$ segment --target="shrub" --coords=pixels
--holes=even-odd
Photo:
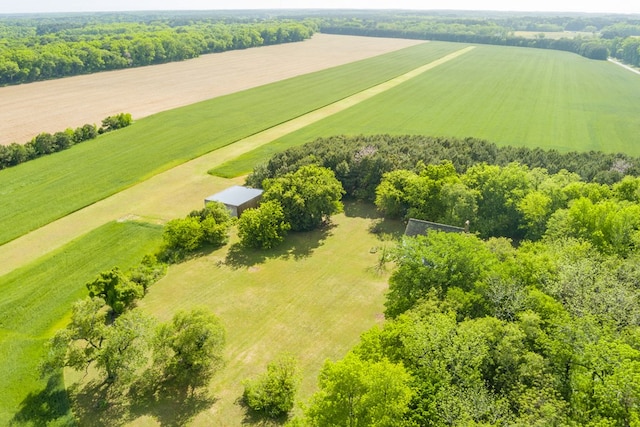
[[[300,379],[296,361],[293,357],[285,356],[269,364],[266,372],[256,379],[245,381],[244,384],[245,389],[243,396],[245,402],[249,407],[255,411],[263,413],[269,417],[276,418],[289,412],[293,409],[295,396]]]

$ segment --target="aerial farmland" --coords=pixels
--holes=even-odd
[[[0,169],[0,418],[0,424],[15,425],[342,425],[346,421],[445,425],[447,417],[459,416],[450,425],[487,422],[526,425],[535,418],[556,422],[628,424],[640,415],[640,395],[633,384],[638,377],[640,305],[636,287],[640,203],[640,76],[612,62],[593,58],[614,45],[590,31],[571,38],[576,50],[557,49],[558,25],[576,26],[577,17],[558,18],[545,45],[527,46],[542,39],[507,31],[501,44],[476,33],[478,40],[448,40],[461,35],[418,37],[409,25],[399,37],[393,25],[407,25],[402,15],[364,14],[362,19],[338,13],[296,18],[311,30],[305,39],[203,54],[195,58],[43,79],[0,87],[0,145],[36,147],[35,138],[43,133],[67,132],[126,111],[134,120],[120,130],[100,129],[95,138]],[[270,216],[288,222],[272,245],[248,244],[249,220],[224,218],[203,205],[204,197],[250,181],[265,188],[264,206],[279,206]],[[312,182],[312,198],[328,182],[340,188],[316,227],[296,230],[288,214],[287,184],[299,189]],[[180,325],[194,320],[208,323],[205,362],[182,363]],[[402,238],[408,218],[447,223],[471,219],[471,233],[459,235],[431,232],[421,238]],[[361,407],[340,411],[340,372],[348,372],[361,382]],[[186,225],[197,220],[218,222],[219,241],[200,225],[200,246],[178,246]],[[292,392],[285,406],[269,406],[277,392],[261,389],[274,371],[287,376]],[[466,143],[483,152],[445,151]],[[545,397],[550,402],[546,412],[530,402]],[[620,388],[626,397],[604,404]],[[277,26],[267,19],[260,38]],[[434,15],[421,22],[427,35]],[[619,39],[620,56],[631,41]],[[373,393],[383,387],[393,399]],[[527,15],[517,22],[533,27]],[[285,29],[299,28],[283,18]],[[431,351],[433,366],[422,359]]]

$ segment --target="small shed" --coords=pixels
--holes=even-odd
[[[426,235],[429,230],[443,231],[446,232],[461,233],[468,232],[468,229],[463,228],[454,226],[426,221],[412,218],[408,220],[404,235],[412,237],[418,235]]]
[[[204,201],[205,205],[210,202],[215,201],[223,203],[229,210],[232,216],[239,217],[243,211],[249,208],[256,208],[259,204],[264,190],[241,186],[233,186],[208,197]]]

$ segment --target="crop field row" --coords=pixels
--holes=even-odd
[[[219,171],[228,177],[247,173],[257,161],[268,159],[271,153],[324,136],[340,134],[423,134],[435,136],[478,137],[499,144],[557,149],[563,152],[598,150],[640,155],[640,102],[640,77],[608,62],[589,60],[574,54],[554,51],[494,46],[478,46],[472,52],[339,114],[327,118],[242,157]]]
[[[179,164],[232,143],[242,138],[301,115],[390,79],[461,48],[455,44],[436,44],[426,43],[363,61],[287,80],[151,116],[117,132],[107,134],[66,151],[32,161],[0,172],[0,244],[4,243]]]
[[[50,413],[64,414],[68,410],[65,392],[60,392],[59,385],[53,384],[48,387],[38,376],[38,365],[43,356],[44,345],[57,329],[64,327],[73,302],[87,294],[85,283],[93,279],[99,272],[118,266],[125,270],[139,262],[144,255],[155,249],[160,241],[161,227],[142,223],[130,222],[119,223],[113,222],[102,227],[22,268],[0,277],[0,287],[2,294],[0,306],[0,375],[2,382],[0,389],[0,425],[9,425],[9,420],[19,421],[23,418],[41,422],[46,421],[36,418],[44,402],[57,402],[59,408],[49,408]],[[55,398],[56,393],[60,393],[60,398]]]
[[[414,40],[390,39],[316,34],[310,40],[206,55],[187,61],[98,73],[0,88],[0,144],[23,143],[41,132],[57,132],[68,126],[74,128],[89,123],[97,123],[105,117],[126,111],[138,119],[160,112],[304,74],[383,54],[423,42]]]

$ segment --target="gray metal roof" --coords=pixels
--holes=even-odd
[[[216,201],[221,202],[226,205],[239,206],[262,195],[263,190],[240,186],[233,186],[206,198],[205,201]]]
[[[405,231],[405,235],[408,236],[425,235],[430,230],[459,233],[465,232],[464,228],[421,220],[410,218],[406,227]]]

